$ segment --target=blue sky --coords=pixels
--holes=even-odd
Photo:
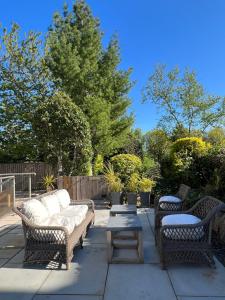
[[[132,105],[131,110],[136,114],[135,127],[139,127],[146,131],[155,127],[160,116],[160,112],[151,103],[141,104],[141,91],[146,82],[148,77],[153,71],[155,66],[160,63],[167,64],[169,68],[178,66],[182,69],[188,67],[196,71],[199,79],[209,94],[225,95],[225,0],[219,0],[104,0],[87,0],[93,12],[101,21],[101,28],[104,33],[103,45],[106,45],[114,33],[118,34],[121,50],[121,68],[133,67],[132,79],[137,82],[130,94]],[[0,0],[0,23],[7,28],[13,20],[21,25],[23,31],[35,30],[45,33],[51,22],[53,13],[62,10],[64,0],[40,0],[36,1],[28,0]],[[72,4],[72,0],[67,0],[67,3]]]

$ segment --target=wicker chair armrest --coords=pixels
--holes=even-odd
[[[94,201],[90,199],[86,199],[88,200],[77,201],[71,200],[71,204],[69,205],[88,205],[89,209],[91,209],[94,213],[95,208]]]

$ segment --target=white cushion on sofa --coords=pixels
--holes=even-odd
[[[40,200],[47,209],[50,217],[56,214],[60,213],[60,207],[58,199],[56,195],[54,194],[50,194],[52,195],[48,195],[41,198],[41,200]]]
[[[164,233],[167,238],[185,240],[197,240],[203,237],[204,233],[204,229],[203,226],[199,226],[201,227],[194,228],[190,228],[180,229],[182,228],[174,229],[166,229],[165,228]],[[172,215],[168,215],[163,217],[161,222],[162,226],[169,225],[187,225],[196,224],[202,221],[201,220],[201,219],[193,215],[187,214],[174,214]]]
[[[169,195],[165,196],[160,197],[159,202],[159,203],[162,202],[168,202],[177,203],[181,203],[181,199],[177,197]],[[168,206],[164,203],[160,204],[160,206],[162,209],[166,209],[167,207]],[[179,206],[177,208],[179,211]]]
[[[75,225],[75,221],[70,217],[63,216],[60,214],[56,214],[51,217],[47,225],[48,226],[60,226],[65,227],[68,231],[69,235],[70,234],[73,232]]]
[[[70,201],[70,196],[67,190],[63,189],[62,189],[55,191],[55,194],[58,200],[60,207],[61,210],[66,208],[70,205],[71,199]]]
[[[86,205],[72,205],[74,206],[70,206],[62,211],[61,211],[60,215],[63,216],[71,218],[74,220],[74,226],[79,226],[81,223],[85,218],[88,211],[88,206]]]
[[[49,216],[48,210],[47,209],[39,200],[35,199],[32,199],[27,201],[22,204],[22,213],[33,223],[37,225],[41,225],[46,222],[46,220]]]

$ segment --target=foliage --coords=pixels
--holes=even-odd
[[[25,38],[20,38],[19,25],[13,24],[10,31],[3,29],[0,39],[0,129],[0,145],[1,151],[0,156],[0,160],[4,162],[11,162],[41,159],[42,155],[41,150],[36,147],[37,142],[33,133],[31,124],[34,117],[36,108],[41,102],[46,100],[52,92],[54,87],[52,83],[49,71],[45,64],[41,54],[41,47],[42,43],[39,37],[39,34],[31,31],[27,34]]]
[[[138,173],[132,173],[131,176],[130,176],[126,186],[126,190],[129,192],[135,192],[137,193],[139,191],[139,187],[140,177]]]
[[[127,134],[127,140],[124,146],[120,149],[121,153],[124,153],[133,154],[141,158],[145,157],[144,156],[144,150],[143,135],[141,129],[137,128],[138,129],[132,130]]]
[[[121,192],[123,188],[123,184],[122,184],[120,179],[118,175],[115,172],[112,165],[109,162],[108,166],[105,167],[104,176],[107,183],[111,192]]]
[[[193,129],[199,129],[203,132],[210,126],[224,122],[225,110],[225,99],[221,97],[207,95],[204,90],[201,84],[197,81],[195,73],[186,70],[182,76],[178,68],[176,68],[166,73],[166,67],[160,64],[149,78],[148,82],[145,88],[145,92],[143,101],[149,100],[156,105],[163,111],[163,115],[160,121],[161,127],[163,123],[166,127],[171,129],[177,126],[183,126],[188,129],[188,132],[191,133]]]
[[[55,179],[54,175],[53,175],[47,174],[49,175],[44,176],[43,181],[43,183],[47,191],[49,190],[53,190],[54,189],[54,185],[56,181],[56,177]]]
[[[123,183],[126,183],[131,175],[131,174],[136,173],[137,173],[141,170],[142,164],[141,159],[138,157],[134,155],[130,154],[118,154],[120,155],[113,156],[110,160],[112,164],[115,171],[119,174],[120,174],[120,179],[121,177]]]
[[[207,141],[208,141],[215,147],[219,149],[224,148],[225,146],[225,129],[220,127],[215,127],[217,128],[213,128],[207,132],[206,137]]]
[[[94,164],[94,175],[98,175],[102,174],[104,169],[104,165],[103,156],[100,154],[98,154],[95,159]]]
[[[160,167],[159,163],[154,161],[155,160],[150,157],[146,156],[145,155],[142,161],[142,165],[141,172],[142,176],[144,176],[152,178],[156,178],[160,177]]]
[[[57,13],[54,17],[53,24],[49,31],[46,44],[46,53],[45,58],[57,84],[64,91],[69,95],[74,103],[80,107],[86,116],[90,125],[94,157],[99,153],[103,155],[110,155],[114,150],[123,146],[127,135],[133,122],[133,116],[126,113],[130,103],[127,95],[132,85],[130,78],[131,69],[124,71],[117,69],[120,62],[118,41],[114,36],[107,47],[103,49],[102,42],[102,33],[99,27],[99,20],[93,17],[90,9],[83,0],[77,0],[71,13],[65,5],[63,16]]]
[[[61,92],[58,92],[49,99],[50,100],[44,102],[37,108],[33,122],[33,128],[36,135],[42,148],[45,152],[46,160],[54,165],[58,165],[58,172],[62,172],[67,175],[87,175],[89,171],[91,158],[92,158],[92,149],[90,139],[90,133],[89,126],[84,115],[80,109],[80,108],[75,105],[68,96]]]
[[[155,185],[155,181],[151,179],[143,177],[144,178],[140,178],[139,183],[139,191],[144,192],[150,192]]]
[[[144,143],[146,151],[147,154],[155,160],[155,161],[160,163],[165,155],[168,153],[168,150],[171,143],[169,138],[167,134],[164,130],[160,129],[154,129],[154,130],[147,132],[144,137]]]

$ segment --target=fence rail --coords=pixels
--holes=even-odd
[[[63,188],[67,189],[70,195],[71,199],[76,200],[92,199],[95,200],[103,200],[106,195],[108,191],[108,188],[104,178],[104,176],[62,176],[58,178],[58,188]]]
[[[15,177],[13,176],[2,176],[4,177],[0,177],[0,216],[2,216],[9,211],[14,206],[15,200]]]
[[[16,183],[16,191],[28,191],[30,182],[29,181],[26,177],[22,176],[18,174],[25,173],[32,173],[31,178],[31,186],[32,190],[41,190],[44,188],[43,183],[43,177],[48,174],[51,174],[56,175],[54,170],[48,164],[41,162],[38,162],[34,163],[1,163],[0,166],[0,174],[17,174],[15,175]]]

